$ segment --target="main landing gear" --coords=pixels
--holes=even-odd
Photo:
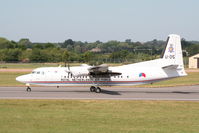
[[[91,86],[90,89],[91,92],[101,93],[101,88],[99,87]]]

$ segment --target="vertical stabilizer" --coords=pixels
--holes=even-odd
[[[178,69],[183,68],[184,68],[183,59],[181,44],[181,39],[179,35],[172,34],[168,36],[166,47],[163,54],[162,58],[167,62],[168,62],[168,64],[174,65],[178,65]]]
[[[168,36],[166,47],[162,56],[162,58],[166,64],[171,65],[169,66],[173,66],[169,68],[172,68],[173,70],[175,65],[177,67],[175,68],[179,73],[179,76],[185,76],[186,74],[184,70],[183,56],[182,52],[181,43],[181,39],[179,35],[172,34]]]

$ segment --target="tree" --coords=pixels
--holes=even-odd
[[[114,60],[125,60],[126,56],[128,55],[128,51],[124,50],[121,51],[115,52],[114,52],[111,54],[109,58],[113,59]]]
[[[74,51],[77,53],[81,53],[81,46],[80,45],[76,45],[74,48]]]
[[[0,38],[0,49],[13,48],[14,48],[14,44],[11,44],[13,43],[8,40],[4,38]]]
[[[193,45],[187,50],[190,56],[197,54],[199,51],[199,44],[195,44]]]
[[[45,46],[43,47],[48,48],[55,48],[55,45],[51,43],[47,43],[43,45]]]
[[[46,54],[39,49],[33,49],[31,54],[29,58],[31,62],[46,62],[47,61],[47,57]]]
[[[125,42],[126,43],[130,44],[131,43],[131,39],[126,39]]]
[[[67,48],[68,45],[71,45],[73,48],[74,42],[72,39],[69,39],[67,40],[63,43],[61,47],[63,48]]]
[[[104,45],[99,45],[102,47],[100,47],[104,53],[110,53],[115,52],[120,50],[122,50],[118,48],[119,42],[117,41],[110,41],[106,43],[102,44]]]
[[[15,61],[19,61],[19,57],[21,56],[22,52],[20,49],[7,49],[5,52],[6,56],[4,60],[7,61],[11,61],[11,62]]]
[[[21,39],[20,39],[18,43],[18,45],[23,45],[27,48],[32,48],[32,44],[29,39],[25,38]]]
[[[5,59],[7,55],[7,49],[0,49],[0,61],[5,61]]]
[[[44,49],[44,45],[40,44],[35,44],[33,47],[33,49]]]
[[[83,54],[83,58],[85,62],[90,62],[93,57],[94,59],[94,54],[92,52],[88,51]]]
[[[44,51],[47,56],[47,61],[50,62],[61,62],[62,60],[63,50],[61,50],[58,48],[47,48],[49,49],[45,49],[44,48],[43,53]]]
[[[68,51],[66,49],[63,53],[62,58],[62,60],[65,64],[66,67],[66,63],[69,62],[69,58],[70,56]]]

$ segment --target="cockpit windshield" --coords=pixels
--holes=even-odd
[[[37,71],[32,71],[32,74],[35,74],[36,72]]]
[[[44,72],[36,71],[32,71],[32,74],[44,74]]]

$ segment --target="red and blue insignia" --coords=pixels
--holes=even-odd
[[[139,77],[146,77],[146,74],[145,73],[141,73],[140,72]]]

